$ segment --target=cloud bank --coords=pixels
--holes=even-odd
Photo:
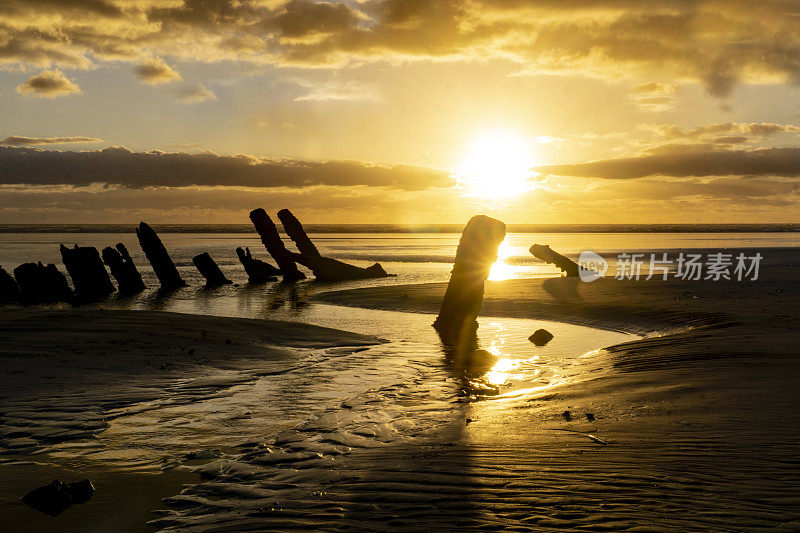
[[[16,135],[12,135],[0,140],[0,145],[13,146],[31,146],[36,145],[59,144],[82,143],[91,143],[104,142],[100,139],[89,137],[29,137]]]
[[[711,150],[690,145],[675,145],[664,153],[649,153],[629,157],[600,160],[585,163],[552,165],[547,165],[536,167],[537,172],[548,175],[613,179],[630,179],[657,176],[680,177],[733,176],[751,177],[756,176],[773,176],[789,178],[800,178],[800,148],[794,147],[757,149],[753,150]]]
[[[261,158],[245,155],[223,156],[212,153],[191,154],[182,152],[135,152],[123,147],[111,147],[93,151],[54,151],[32,148],[0,147],[0,184],[87,186],[94,183],[117,185],[125,188],[213,186],[268,188],[266,187],[353,186],[384,187],[407,190],[420,190],[452,187],[455,182],[448,171],[404,165],[385,166],[350,160],[340,160],[319,162]]]
[[[6,0],[0,16],[0,63],[45,67],[88,68],[102,61],[125,61],[137,63],[154,56],[209,62],[226,60],[285,66],[331,66],[360,61],[459,60],[502,58],[517,64],[519,73],[577,73],[614,78],[641,74],[668,80],[692,80],[702,83],[712,95],[726,96],[738,82],[797,83],[800,78],[800,28],[796,3],[783,0],[742,1],[708,0],[661,2],[650,0],[466,0],[372,0],[320,2],[311,0],[190,0],[166,2],[162,0]],[[644,101],[642,105],[664,105],[669,95],[661,94]]]

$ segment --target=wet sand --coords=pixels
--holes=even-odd
[[[205,461],[186,459],[193,452],[220,454],[258,433],[247,427],[253,405],[220,415],[210,410],[197,416],[223,425],[226,441],[213,441],[202,434],[206,426],[189,421],[178,438],[169,424],[148,418],[149,413],[181,409],[189,410],[211,398],[228,396],[239,386],[265,375],[277,375],[297,368],[302,354],[321,352],[342,355],[381,343],[379,339],[321,327],[281,322],[142,311],[114,311],[91,309],[6,308],[0,311],[0,372],[5,377],[0,384],[0,469],[2,473],[0,531],[152,531],[153,510],[165,507],[161,500],[177,493],[186,485],[200,480],[190,468]],[[27,507],[18,499],[31,489],[59,478],[67,482],[87,478],[92,479],[98,491],[89,503],[74,506],[55,519]],[[273,429],[298,423],[290,416],[269,418]],[[153,425],[136,433],[128,429],[130,425]]]
[[[797,530],[800,482],[797,465],[800,387],[798,314],[797,253],[776,254],[758,282],[710,282],[531,279],[488,283],[482,315],[558,321],[638,334],[640,339],[558,359],[558,335],[539,368],[565,376],[481,399],[464,393],[462,376],[448,366],[432,340],[423,352],[419,343],[380,343],[374,338],[304,325],[163,313],[90,310],[16,310],[0,315],[1,364],[14,379],[2,394],[4,426],[18,428],[0,442],[8,452],[47,454],[60,460],[80,456],[140,472],[193,472],[205,481],[180,488],[186,482],[177,475],[160,517],[149,526],[137,522],[130,530],[153,528],[178,531],[378,530],[502,529],[624,531],[711,530],[718,531]],[[369,288],[326,293],[314,297],[323,303],[415,313],[421,324],[433,322],[445,284]],[[229,424],[232,410],[254,412],[245,425],[224,426],[231,439],[211,442],[221,454],[192,464],[176,459],[200,441],[168,432],[181,421],[218,416],[213,423]],[[164,427],[163,452],[157,457],[125,456],[118,445],[138,426]],[[298,351],[305,350],[324,369],[298,365]],[[92,450],[92,433],[107,449]],[[568,360],[568,372],[553,361]],[[282,403],[281,410],[257,412]]]

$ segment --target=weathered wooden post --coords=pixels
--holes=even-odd
[[[35,263],[25,263],[14,268],[14,275],[20,290],[21,299],[23,303],[56,302],[60,301],[69,302],[73,301],[73,295],[66,278],[52,263],[45,265],[41,262]]]
[[[233,283],[228,279],[226,278],[216,263],[207,251],[194,256],[192,260],[195,266],[206,279],[206,287],[211,288]]]
[[[282,273],[284,281],[291,282],[305,279],[306,275],[299,271],[295,262],[291,255],[281,240],[276,227],[266,212],[263,209],[259,208],[250,212],[250,218],[263,243],[270,254],[275,260]]]
[[[0,302],[5,303],[15,302],[19,301],[20,293],[18,285],[13,276],[0,267]]]
[[[104,299],[116,290],[115,289],[95,247],[79,247],[69,248],[61,244],[60,251],[63,263],[73,283],[76,299],[81,302],[91,302]]]
[[[295,244],[301,254],[313,257],[321,257],[321,255],[306,233],[302,225],[296,217],[287,209],[283,209],[278,212],[278,216],[287,234]]]
[[[485,281],[488,277],[491,267],[497,259],[497,251],[505,236],[506,228],[504,222],[482,215],[476,215],[470,219],[462,233],[449,283],[444,296],[437,319],[433,324],[446,344],[459,345],[474,337],[477,326],[477,319],[483,299]]]
[[[144,222],[140,222],[139,226],[136,231],[139,242],[148,260],[151,264],[163,290],[168,291],[183,287],[187,285],[180,275],[161,240],[153,229]]]
[[[118,284],[120,294],[130,295],[139,293],[146,288],[144,283],[130,255],[123,243],[118,243],[115,249],[109,246],[103,249],[102,254],[103,262],[107,265]]]
[[[254,284],[262,283],[272,281],[277,281],[276,275],[282,274],[280,270],[263,261],[253,258],[249,248],[236,247],[236,251],[237,255],[247,274],[249,283]]]

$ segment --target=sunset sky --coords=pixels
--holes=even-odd
[[[291,208],[302,221],[312,223],[460,223],[479,211],[511,223],[633,223],[800,222],[800,3],[791,1],[505,0],[363,0],[316,2],[309,0],[1,0],[0,17],[0,223],[136,222],[141,219],[156,223],[246,223],[250,208]]]

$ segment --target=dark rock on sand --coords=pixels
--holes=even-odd
[[[528,339],[537,346],[543,346],[550,342],[554,338],[553,334],[548,331],[544,329],[537,329]]]
[[[31,491],[22,498],[23,502],[32,508],[53,516],[57,516],[74,504],[81,503],[89,500],[92,496],[95,490],[89,479],[71,483],[65,483],[57,479],[50,484]]]
[[[572,421],[572,416],[570,412],[570,411],[567,410],[562,413],[563,418],[567,421],[567,422]]]

